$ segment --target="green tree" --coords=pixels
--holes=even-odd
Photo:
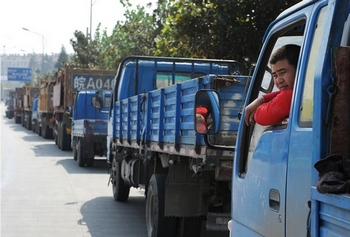
[[[126,20],[117,22],[110,36],[104,29],[102,32],[99,25],[92,40],[79,31],[74,32],[75,39],[71,39],[71,43],[75,52],[70,61],[73,66],[85,68],[117,69],[122,58],[132,55],[154,55],[176,57],[235,59],[249,66],[256,61],[262,44],[262,38],[267,27],[282,11],[301,0],[277,0],[272,4],[267,0],[158,0],[156,7],[151,15],[147,12],[145,7],[138,5],[134,9],[128,0],[120,0],[125,10],[124,16]],[[152,7],[150,3],[146,7]]]
[[[154,23],[152,15],[146,12],[146,8],[143,6],[137,5],[134,10],[128,0],[124,1],[120,0],[126,10],[124,14],[125,18],[125,21],[118,21],[115,26],[111,35],[109,37],[105,31],[104,31],[101,38],[101,54],[102,58],[101,62],[104,68],[111,69],[117,69],[120,61],[126,56],[135,55],[139,55],[150,56],[154,55],[155,46],[154,37],[155,39],[154,30]]]
[[[74,35],[76,39],[71,39],[70,42],[75,52],[72,56],[70,62],[71,66],[75,67],[84,68],[96,69],[101,68],[100,62],[101,60],[99,55],[101,50],[100,45],[101,45],[99,33],[100,29],[100,23],[96,31],[94,39],[90,40],[90,37],[85,36],[81,31],[75,31]]]
[[[66,52],[66,50],[64,46],[62,45],[60,54],[59,54],[57,62],[54,64],[55,68],[63,68],[65,64],[65,63],[69,63],[69,56]]]
[[[124,16],[126,21],[118,21],[115,26],[111,35],[108,35],[106,30],[101,30],[99,25],[95,32],[94,38],[90,40],[90,38],[86,36],[80,31],[75,31],[74,35],[76,39],[71,39],[70,43],[73,47],[74,52],[70,64],[75,67],[86,68],[117,69],[120,61],[125,57],[131,55],[154,55],[155,45],[154,23],[153,16],[146,12],[146,8],[142,6],[138,5],[134,9],[129,0],[120,0],[124,7],[125,11]],[[151,7],[150,3],[145,6]]]
[[[257,59],[262,43],[262,38],[266,29],[271,22],[276,18],[279,13],[288,7],[300,1],[301,0],[279,0],[271,4],[271,1],[263,0],[169,0],[169,12],[160,35],[156,38],[157,46],[156,54],[166,56],[189,57],[209,58],[232,59],[240,61],[249,65]]]

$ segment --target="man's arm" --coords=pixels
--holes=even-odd
[[[283,90],[285,91],[281,91],[278,95],[268,102],[261,105],[256,109],[254,116],[255,121],[259,124],[263,126],[267,126],[270,125],[275,124],[281,121],[285,118],[289,116],[291,102],[293,90]]]
[[[256,110],[261,104],[265,103],[264,97],[259,97],[256,99],[248,105],[245,109],[245,115],[244,119],[247,126],[248,126],[255,123],[254,118],[254,114]]]

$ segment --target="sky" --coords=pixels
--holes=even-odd
[[[0,54],[28,54],[33,53],[42,54],[44,44],[44,54],[60,53],[62,45],[65,47],[67,53],[74,53],[73,49],[70,43],[70,39],[74,38],[74,33],[77,29],[85,34],[90,27],[90,20],[91,18],[92,34],[93,36],[97,26],[101,22],[101,29],[106,29],[110,35],[117,21],[125,19],[123,15],[125,11],[119,0],[17,0],[0,0]],[[135,9],[137,5],[146,6],[147,1],[153,3],[151,11],[155,6],[155,0],[129,0]],[[90,8],[92,11],[92,17],[90,18]],[[22,29],[27,28],[29,31]]]

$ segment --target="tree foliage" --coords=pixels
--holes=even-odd
[[[161,33],[156,40],[157,44],[156,54],[161,55],[183,57],[215,58],[224,59],[234,59],[249,64],[255,61],[259,53],[262,43],[262,38],[266,29],[270,23],[276,18],[279,13],[300,0],[281,0],[272,2],[265,0],[168,0],[173,3],[170,7],[168,16],[163,29]]]
[[[65,47],[62,45],[60,54],[59,54],[57,62],[54,64],[55,68],[63,68],[65,64],[69,62],[69,56],[66,51]]]
[[[154,33],[154,22],[152,16],[148,13],[146,11],[145,7],[137,5],[135,9],[131,9],[132,5],[127,1],[121,1],[126,9],[124,15],[126,21],[118,21],[113,30],[112,34],[109,37],[105,31],[101,39],[102,47],[103,68],[112,69],[117,69],[119,63],[124,57],[132,55],[144,55],[149,56],[154,55],[155,46],[154,41],[155,36]]]
[[[72,62],[75,66],[89,68],[117,69],[118,65],[122,58],[132,55],[155,55],[177,57],[212,58],[225,59],[235,59],[248,65],[256,61],[262,44],[262,38],[267,27],[277,16],[281,12],[301,0],[278,0],[273,2],[266,0],[158,0],[157,5],[152,14],[147,13],[146,7],[140,5],[133,7],[128,0],[120,0],[125,9],[125,21],[118,21],[110,35],[98,27],[93,40],[88,38],[81,32],[75,31],[76,40],[70,40],[75,52],[72,58]],[[151,8],[151,3],[146,5]]]

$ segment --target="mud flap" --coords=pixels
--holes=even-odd
[[[188,168],[188,164],[181,163],[170,167],[166,182],[165,195],[165,216],[190,217],[203,216],[207,215],[209,203],[210,183],[210,179],[208,174],[204,173],[200,176],[193,176],[194,173]]]
[[[331,119],[332,122],[331,127],[331,154],[341,154],[345,158],[350,160],[350,96],[350,47],[338,47],[335,51],[335,68],[337,93],[335,94],[333,102],[333,113]]]

